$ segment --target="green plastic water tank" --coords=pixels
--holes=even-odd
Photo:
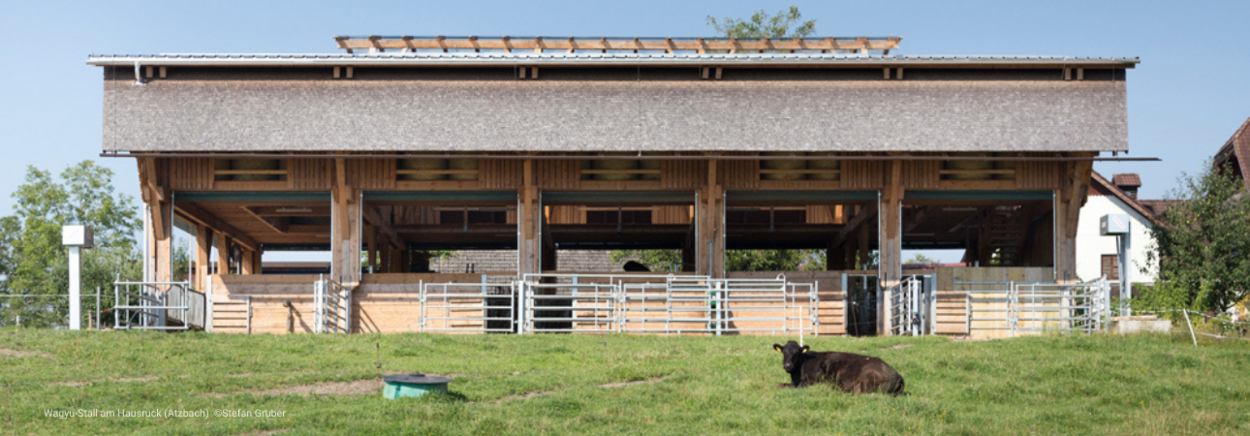
[[[387,399],[395,399],[405,397],[420,397],[432,392],[447,393],[447,383],[452,382],[451,378],[436,376],[427,376],[422,373],[408,373],[383,377],[384,383],[383,397]]]

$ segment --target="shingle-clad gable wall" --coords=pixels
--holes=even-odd
[[[1104,81],[1092,70],[1087,81],[1064,81],[1059,72],[1042,71],[953,73],[939,70],[909,72],[904,80],[881,80],[881,71],[798,70],[794,72],[726,70],[724,80],[701,80],[696,69],[554,69],[540,72],[539,79],[518,80],[509,69],[429,69],[406,72],[398,69],[356,69],[354,79],[330,79],[329,69],[187,69],[171,68],[167,79],[155,79],[140,87],[124,74],[104,82],[104,150],[109,151],[259,152],[264,151],[390,151],[413,152],[464,151],[491,152],[542,151],[1116,151],[1128,150],[1124,74]]]

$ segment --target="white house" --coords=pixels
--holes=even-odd
[[[1111,280],[1119,280],[1116,237],[1100,235],[1099,222],[1101,217],[1108,214],[1127,214],[1131,219],[1131,232],[1128,264],[1132,267],[1129,278],[1133,282],[1154,283],[1157,273],[1157,263],[1148,263],[1147,254],[1153,247],[1153,240],[1150,235],[1151,217],[1170,203],[1165,201],[1146,201],[1137,199],[1137,190],[1141,186],[1140,177],[1136,174],[1116,174],[1110,182],[1095,171],[1090,184],[1087,201],[1081,209],[1076,245],[1076,271],[1081,280],[1091,280],[1104,275]]]

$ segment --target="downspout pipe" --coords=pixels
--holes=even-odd
[[[133,85],[140,86],[145,85],[141,71],[141,65],[139,61],[134,61],[134,67],[135,81]]]

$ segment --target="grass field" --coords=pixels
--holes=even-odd
[[[813,349],[848,351],[881,356],[905,377],[908,396],[849,395],[826,388],[778,389],[788,379],[770,345],[781,338],[755,337],[565,336],[320,335],[259,336],[117,332],[70,332],[0,329],[0,411],[4,416],[2,434],[131,433],[190,434],[302,434],[325,433],[384,434],[524,434],[547,433],[660,434],[1250,434],[1250,345],[1243,343],[1194,345],[1167,337],[1046,337],[958,343],[944,338],[806,338]],[[451,395],[392,401],[381,399],[375,362],[379,353],[385,373],[416,371],[454,375]],[[48,410],[77,415],[81,412],[202,410],[208,417],[47,417]],[[277,411],[284,416],[214,417],[214,410]]]

